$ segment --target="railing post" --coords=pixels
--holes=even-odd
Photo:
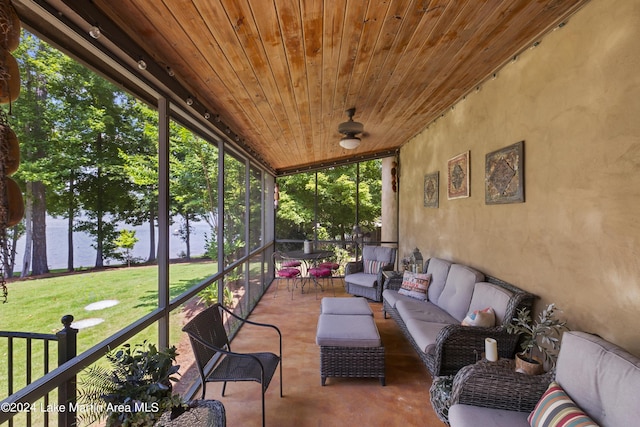
[[[68,381],[58,387],[58,404],[60,409],[58,412],[58,427],[69,427],[76,426],[76,412],[69,410],[76,407],[76,378],[75,376]],[[77,355],[77,336],[78,330],[70,326],[75,318],[71,315],[66,315],[61,318],[64,328],[56,334],[58,341],[58,367],[73,358]]]

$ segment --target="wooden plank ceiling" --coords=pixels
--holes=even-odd
[[[145,59],[172,69],[177,80],[209,111],[225,123],[273,169],[279,172],[398,148],[517,54],[563,22],[588,0],[184,0],[93,0],[92,4],[146,51]],[[344,110],[356,107],[355,120],[364,124],[362,142],[356,150],[347,150],[339,146],[338,124],[348,119]],[[70,7],[85,2],[64,1]]]

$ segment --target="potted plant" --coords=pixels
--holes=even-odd
[[[559,311],[553,302],[540,312],[537,322],[532,321],[529,309],[523,308],[519,309],[517,313],[517,317],[513,318],[513,322],[507,326],[507,332],[520,335],[522,352],[516,355],[516,371],[533,375],[541,374],[544,370],[543,362],[548,364],[552,367],[554,366],[560,346],[560,338],[563,331],[568,329],[565,321],[558,320],[555,314]],[[533,353],[535,349],[545,359],[542,361],[535,357]]]
[[[79,389],[79,402],[86,410],[79,414],[81,419],[88,424],[106,418],[106,427],[129,427],[153,425],[165,411],[172,411],[176,416],[187,408],[181,396],[172,392],[172,383],[178,380],[176,375],[180,366],[175,364],[177,354],[175,346],[164,350],[157,350],[156,346],[146,342],[133,346],[126,344],[120,350],[109,352],[106,357],[111,367],[95,365],[90,368],[86,376],[82,378]]]

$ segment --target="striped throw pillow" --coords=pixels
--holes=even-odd
[[[557,382],[552,382],[527,419],[532,427],[598,427],[598,425],[592,420],[574,403]]]
[[[383,261],[369,260],[364,260],[363,271],[367,274],[378,274],[379,270],[387,264],[388,263]]]

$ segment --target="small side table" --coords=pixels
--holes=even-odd
[[[382,274],[384,279],[383,288],[384,289],[398,290],[401,287],[403,278],[403,271],[391,271],[383,270]]]

